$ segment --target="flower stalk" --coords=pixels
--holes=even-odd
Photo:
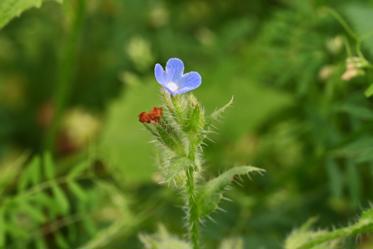
[[[211,130],[212,124],[233,101],[214,112],[211,116],[206,116],[204,110],[198,101],[189,91],[193,90],[201,85],[201,76],[196,72],[184,73],[184,66],[182,61],[176,58],[172,58],[168,61],[165,70],[159,63],[155,67],[155,78],[162,87],[162,99],[164,103],[162,107],[155,107],[149,112],[143,112],[139,114],[139,120],[154,137],[159,156],[160,172],[165,183],[183,192],[188,240],[182,243],[189,249],[202,249],[202,245],[200,237],[200,222],[211,213],[218,209],[219,202],[223,199],[223,194],[231,183],[235,180],[237,175],[246,175],[252,172],[263,172],[259,168],[247,166],[234,167],[223,174],[209,181],[204,180],[201,174],[202,168],[202,146],[207,135]]]

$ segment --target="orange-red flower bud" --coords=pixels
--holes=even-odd
[[[142,123],[159,123],[160,120],[163,114],[163,109],[160,107],[153,107],[152,111],[148,112],[141,112],[139,115],[139,121]]]

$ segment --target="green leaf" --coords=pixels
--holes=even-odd
[[[51,153],[45,153],[43,157],[43,164],[45,176],[47,180],[53,179],[55,175],[54,171],[55,169],[55,165],[54,165]]]
[[[29,184],[35,185],[39,183],[41,179],[40,175],[41,173],[41,168],[40,170],[41,162],[40,157],[35,156],[31,161],[26,167],[25,171],[22,175],[20,179],[20,182],[18,186],[19,190],[23,190],[26,189]]]
[[[95,224],[92,219],[93,218],[86,216],[88,217],[86,217],[82,220],[82,224],[84,227],[84,228],[89,235],[94,236],[92,235],[96,234],[96,229],[97,231]]]
[[[367,98],[371,97],[373,94],[373,82],[365,91],[364,93]]]
[[[69,212],[69,208],[70,208],[69,202],[65,194],[61,188],[56,184],[53,184],[52,186],[52,190],[53,194],[55,197],[60,210],[62,214],[66,214]]]
[[[351,203],[355,208],[359,207],[361,198],[361,187],[362,189],[360,175],[357,168],[358,166],[357,164],[350,160],[348,160],[347,163],[347,183],[349,188],[349,192],[351,197]]]
[[[71,245],[70,247],[67,241],[64,237],[64,235],[60,232],[56,232],[54,236],[55,236],[56,244],[59,246],[57,247],[63,249],[67,249],[71,248]]]
[[[354,104],[350,103],[342,104],[338,103],[339,107],[337,109],[350,115],[353,117],[359,118],[360,119],[373,120],[373,112],[371,109],[371,108],[364,106],[360,104]]]
[[[76,182],[72,181],[68,181],[67,184],[71,192],[75,194],[80,200],[85,200],[87,196],[86,195],[84,191]]]
[[[343,179],[342,174],[335,160],[329,159],[326,162],[326,169],[328,174],[330,189],[331,193],[334,198],[341,198],[343,189]]]
[[[35,245],[37,249],[46,249],[48,248],[46,242],[45,242],[43,237],[42,236],[38,236],[40,237],[37,237],[35,241]]]
[[[21,15],[21,13],[28,9],[35,7],[39,8],[42,4],[43,0],[1,0],[0,3],[0,29],[1,29],[12,19]],[[63,1],[61,0],[55,0],[60,3]]]
[[[217,209],[220,202],[226,189],[232,182],[236,176],[249,175],[252,173],[257,173],[262,174],[265,170],[256,167],[250,166],[238,166],[233,168],[232,168],[215,178],[206,183],[201,189],[198,196],[198,200],[200,203],[200,208],[201,206],[200,213],[201,217],[205,216]]]
[[[29,155],[28,153],[22,153],[14,160],[6,161],[1,163],[0,168],[1,168],[0,179],[0,197],[5,190],[6,190],[6,186],[14,181],[20,171],[20,170],[26,161]]]
[[[349,159],[354,161],[357,163],[372,162],[373,160],[373,154],[371,150],[373,146],[373,136],[366,136],[359,138],[347,144],[340,148],[336,149],[333,153],[335,156],[340,157],[349,158]]]
[[[70,171],[68,176],[70,179],[78,177],[82,175],[84,171],[89,169],[90,163],[87,159],[87,162],[86,160],[73,167],[71,171]]]
[[[46,218],[42,210],[40,210],[38,206],[32,204],[25,201],[19,203],[20,208],[22,211],[23,212],[36,222],[40,224],[45,222],[46,220]]]

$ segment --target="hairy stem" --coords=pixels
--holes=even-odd
[[[362,233],[372,231],[373,227],[371,223],[367,222],[365,223],[359,223],[343,228],[334,230],[316,237],[316,238],[312,239],[308,242],[302,246],[297,249],[310,249],[316,246],[326,242],[341,238],[345,238],[348,237]]]
[[[186,171],[187,179],[186,187],[187,201],[188,231],[188,235],[190,240],[192,243],[192,248],[195,249],[201,249],[200,245],[199,222],[199,217],[198,206],[196,200],[196,196],[197,192],[196,192],[195,169],[196,169],[194,165],[189,167]]]

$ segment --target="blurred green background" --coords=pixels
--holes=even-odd
[[[202,229],[206,248],[218,248],[222,238],[243,238],[245,249],[282,249],[286,235],[312,217],[318,216],[318,227],[343,226],[354,220],[361,210],[368,208],[373,198],[373,102],[364,96],[364,91],[373,81],[373,75],[369,73],[346,81],[341,79],[347,56],[344,38],[353,43],[337,20],[325,10],[326,6],[338,11],[355,32],[363,37],[362,48],[367,60],[373,56],[373,0],[304,0],[300,1],[280,0],[182,0],[66,0],[62,5],[48,0],[40,9],[34,8],[27,11],[0,30],[0,244],[5,248],[120,248],[133,249],[142,248],[137,235],[142,232],[154,232],[162,222],[172,234],[183,236],[181,201],[177,192],[159,184],[159,176],[150,138],[136,118],[138,114],[160,104],[159,87],[153,76],[154,63],[164,64],[170,56],[182,58],[188,71],[194,70],[202,73],[203,85],[194,92],[209,113],[224,104],[234,95],[235,101],[218,127],[218,131],[206,149],[205,175],[213,176],[234,165],[251,164],[266,169],[267,173],[251,180],[245,179],[229,193],[230,202],[224,202],[223,207],[227,212],[214,214],[215,223],[207,220]],[[346,241],[345,248],[372,249],[373,237],[366,235]]]

